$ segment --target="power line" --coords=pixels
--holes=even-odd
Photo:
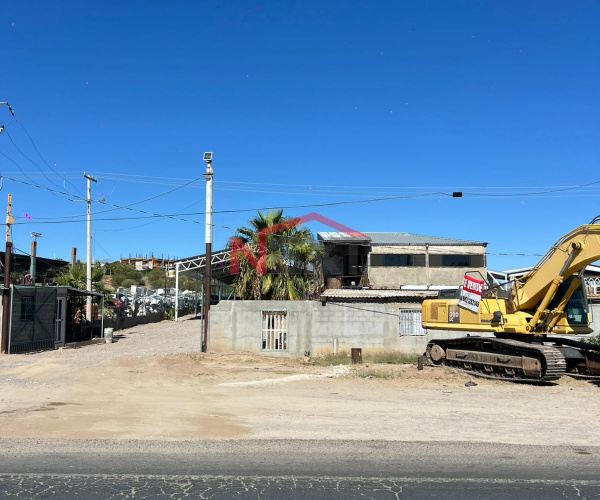
[[[316,204],[293,205],[287,206],[276,206],[252,208],[246,209],[213,211],[212,214],[239,213],[269,210],[322,207],[327,206],[333,206],[368,203],[404,199],[414,199],[437,195],[452,196],[450,193],[439,193],[431,193],[420,195],[387,197],[364,200],[359,200],[335,202]],[[148,212],[127,208],[130,210],[150,214],[146,216],[134,217],[102,218],[96,218],[95,220],[107,221],[130,220],[153,218],[158,217],[162,217],[191,222],[197,224],[204,224],[202,222],[185,219],[169,214],[153,214]],[[55,220],[48,221],[44,220],[35,222],[41,224],[52,224],[85,222],[85,219],[79,220]],[[192,213],[186,213],[178,215],[203,215],[207,212],[194,212]],[[26,224],[16,222],[14,224]]]
[[[16,150],[27,160],[38,168],[46,180],[55,186],[62,187],[57,184],[48,177],[40,166],[22,151],[17,145],[8,131],[9,130],[4,130],[7,136]],[[32,179],[28,177],[32,182]]]
[[[408,189],[406,190],[419,189],[428,190],[428,191],[441,189],[448,190],[471,190],[476,189],[480,190],[491,189],[518,189],[522,190],[543,189],[550,189],[551,190],[563,188],[572,189],[580,189],[581,185],[558,185],[550,186],[546,185],[536,186],[529,185],[525,186],[449,186],[364,186],[331,185],[280,183],[254,182],[248,181],[234,181],[220,180],[214,182],[217,184],[229,184],[267,187],[265,186],[284,187],[330,188],[354,190]],[[132,174],[112,173],[106,173],[91,171],[101,180],[111,180],[127,182],[134,182],[145,183],[142,179],[164,179],[164,182],[156,181],[149,181],[147,182],[165,185],[178,185],[178,181],[188,181],[191,179],[156,176],[152,176]],[[74,176],[80,176],[80,171],[64,171],[55,173],[62,177],[63,174]],[[24,172],[24,174],[33,175],[38,172]],[[11,171],[6,173],[10,175]]]
[[[63,179],[64,182],[71,184],[83,197],[83,191],[74,184],[56,172],[52,167],[45,159],[40,152],[36,144],[31,136],[25,127],[20,119],[16,118],[16,120],[30,140],[34,148],[42,160],[51,171]],[[46,178],[45,174],[44,175]]]

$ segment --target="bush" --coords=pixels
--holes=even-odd
[[[597,336],[586,339],[585,342],[596,345],[600,345],[600,335],[597,335]]]

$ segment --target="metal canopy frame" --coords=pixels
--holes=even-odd
[[[204,278],[206,265],[206,254],[195,256],[180,260],[175,262],[175,276],[176,280],[175,289],[175,307],[174,320],[178,321],[179,299],[179,277],[180,273],[190,278],[204,282]],[[226,249],[211,253],[211,278],[224,284],[229,285],[233,283],[235,279],[235,275],[230,274],[230,268],[229,264],[230,258],[230,254],[229,250]],[[202,287],[202,309],[204,304],[204,287]],[[197,284],[196,286],[196,297],[197,295]],[[197,296],[194,302],[197,303]],[[201,316],[205,313],[202,311]]]
[[[229,250],[221,250],[212,253],[211,258],[212,278],[225,284],[229,284],[233,283],[235,276],[230,274],[229,263],[230,254]],[[206,262],[206,255],[204,254],[177,261],[175,263],[176,271],[194,279],[198,279],[203,281]]]

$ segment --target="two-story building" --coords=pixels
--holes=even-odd
[[[421,306],[424,299],[437,297],[440,290],[457,289],[463,282],[466,274],[486,281],[486,243],[480,242],[394,232],[363,232],[359,238],[340,232],[318,232],[317,239],[323,246],[321,269],[320,297],[323,302],[385,303],[399,315],[400,335],[425,335],[421,325]]]
[[[317,239],[324,246],[323,263],[323,275],[326,288],[404,289],[418,287],[425,290],[437,290],[448,287],[457,287],[462,284],[465,273],[486,276],[486,249],[487,243],[404,233],[372,232],[362,233],[368,238],[356,238],[340,232],[318,232]]]

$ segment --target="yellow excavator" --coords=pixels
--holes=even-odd
[[[600,346],[563,336],[585,335],[593,332],[589,325],[589,311],[583,275],[586,266],[600,259],[600,215],[587,225],[583,225],[561,238],[527,275],[503,284],[487,285],[484,279],[478,280],[465,275],[465,284],[455,293],[424,301],[422,309],[423,329],[435,330],[474,332],[462,338],[444,339],[433,339],[427,344],[426,357],[435,365],[453,366],[474,374],[490,378],[520,381],[547,381],[556,380],[566,373],[594,376],[600,375]]]

